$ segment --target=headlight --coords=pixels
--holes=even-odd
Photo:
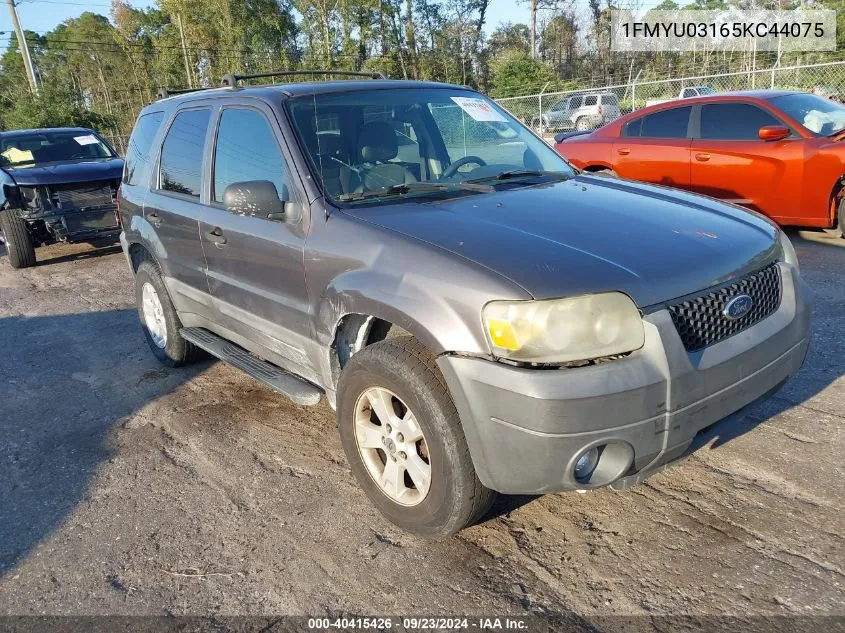
[[[640,312],[628,296],[616,292],[560,299],[536,301],[494,301],[487,304],[483,311],[483,322],[494,356],[519,361],[535,363],[559,363],[591,359],[625,353],[641,348],[644,343],[644,330]]]
[[[783,261],[793,266],[800,271],[798,258],[795,250],[789,238],[784,231],[780,231],[779,239],[783,255]]]

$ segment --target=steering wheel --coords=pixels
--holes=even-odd
[[[475,164],[481,167],[488,165],[484,160],[477,156],[468,155],[455,161],[445,170],[441,176],[442,179],[454,177],[460,168],[461,167],[468,164]]]

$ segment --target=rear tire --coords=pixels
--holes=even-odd
[[[27,229],[26,222],[11,209],[0,210],[0,229],[4,236],[11,267],[17,269],[32,267],[36,264],[36,258],[35,249]]]
[[[475,472],[457,410],[432,354],[411,336],[398,336],[374,343],[355,354],[342,371],[338,387],[337,416],[341,441],[353,474],[372,502],[390,521],[405,530],[427,537],[440,538],[448,536],[479,520],[493,504],[496,493],[482,485]],[[427,479],[422,475],[423,486],[418,486],[415,478],[421,469],[427,471]],[[391,468],[400,474],[394,479],[387,471]]]
[[[589,119],[585,115],[577,119],[575,127],[577,131],[583,132],[592,129],[592,126]]]
[[[619,178],[618,174],[612,169],[607,168],[605,169],[601,169],[591,172],[595,175],[601,176],[609,178]]]
[[[184,339],[179,333],[182,325],[168,293],[157,264],[150,260],[144,260],[139,266],[135,277],[136,293],[136,302],[143,331],[149,347],[159,361],[170,367],[177,367],[189,364],[203,357],[204,352]]]

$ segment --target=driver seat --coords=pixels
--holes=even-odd
[[[358,142],[358,152],[359,158],[362,162],[359,173],[362,182],[355,191],[369,191],[389,187],[394,185],[418,182],[418,180],[410,170],[401,164],[387,162],[398,156],[398,143],[394,129],[387,123],[383,121],[375,121],[364,124],[360,132]]]

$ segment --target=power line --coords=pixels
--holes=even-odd
[[[28,2],[26,0],[17,2],[18,6],[25,4],[33,4],[36,2],[40,3],[55,4],[67,5],[101,7],[110,7],[110,4],[91,2],[78,2],[70,0],[29,0]]]

